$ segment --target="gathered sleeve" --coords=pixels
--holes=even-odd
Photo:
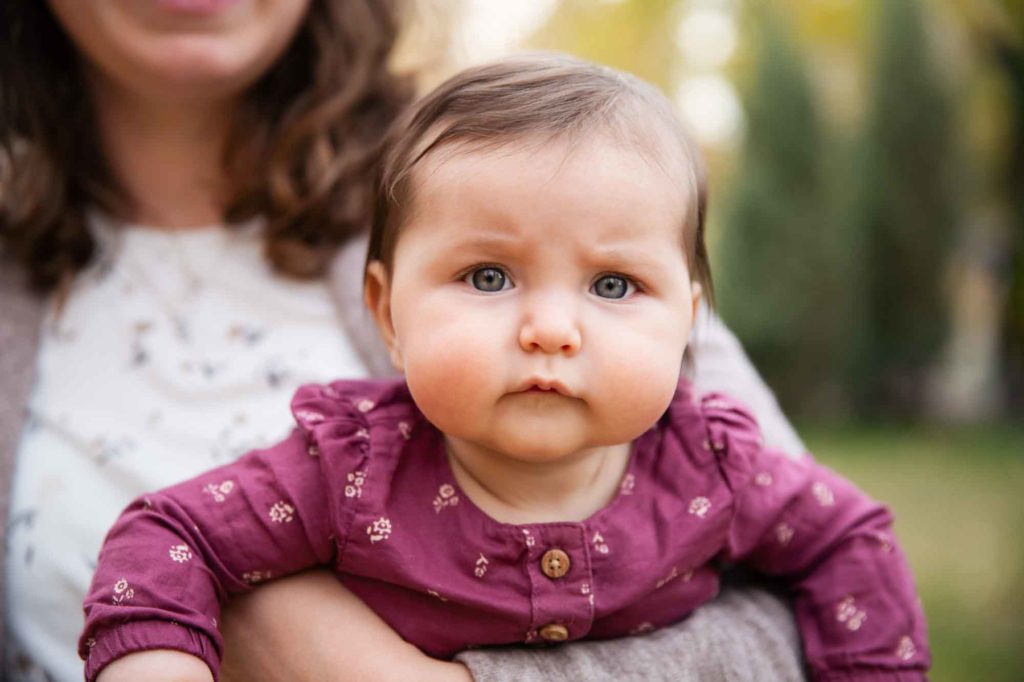
[[[337,517],[345,511],[333,507],[344,502],[344,495],[329,495],[320,454],[321,442],[328,442],[334,454],[348,450],[362,456],[361,420],[338,410],[339,401],[324,395],[324,387],[303,387],[292,403],[298,426],[287,439],[272,447],[247,454],[237,461],[170,488],[136,499],[122,514],[105,539],[84,608],[86,623],[78,645],[88,680],[94,680],[105,665],[129,653],[154,649],[174,649],[203,658],[217,679],[223,642],[217,626],[221,601],[260,582],[317,565],[330,564],[337,553]]]
[[[735,508],[727,539],[726,560],[741,562],[766,575],[783,578],[792,589],[797,620],[811,672],[816,680],[923,680],[930,662],[925,621],[907,562],[892,533],[892,516],[887,508],[872,500],[848,481],[807,456],[797,460],[764,446],[756,421],[748,411],[730,399],[714,393],[700,400],[711,448],[717,454],[721,473],[734,495]]]

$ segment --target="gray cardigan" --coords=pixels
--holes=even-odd
[[[505,680],[553,682],[587,680],[718,680],[743,681],[803,679],[799,642],[790,610],[777,598],[759,589],[730,587],[720,597],[677,625],[646,636],[603,642],[584,642],[543,650],[515,647],[462,653],[459,657],[479,682]],[[33,381],[45,300],[26,291],[19,270],[0,259],[0,522],[6,530],[13,465]],[[716,389],[734,394],[747,402],[758,416],[767,441],[794,454],[803,447],[731,333],[718,320],[704,312],[695,331],[696,365],[694,380],[701,390]],[[329,273],[341,324],[373,375],[394,373],[362,301],[362,268],[367,239],[355,239],[342,250]],[[0,571],[5,571],[6,543],[0,543]],[[0,653],[4,650],[5,623],[0,618]]]

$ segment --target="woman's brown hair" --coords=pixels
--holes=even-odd
[[[410,108],[391,132],[380,171],[367,263],[380,260],[389,272],[402,221],[415,199],[415,169],[427,156],[452,147],[462,147],[470,151],[500,148],[511,143],[565,139],[573,146],[590,134],[608,134],[660,167],[678,182],[680,195],[685,198],[686,215],[681,217],[680,230],[692,279],[700,283],[707,301],[713,302],[712,278],[704,237],[707,194],[704,166],[698,150],[682,127],[669,102],[656,88],[631,75],[564,55],[534,53],[468,69],[450,78]]]
[[[247,92],[225,149],[224,165],[233,194],[224,214],[227,221],[237,222],[256,215],[264,215],[266,255],[277,271],[299,277],[321,276],[338,245],[370,224],[373,183],[382,135],[411,97],[411,82],[392,73],[387,63],[398,33],[399,0],[313,0],[308,15],[284,56]],[[24,266],[33,287],[44,292],[69,279],[92,259],[94,245],[86,225],[86,209],[94,206],[119,217],[131,212],[130,200],[117,185],[102,155],[76,51],[42,0],[3,0],[0,4],[0,254]]]

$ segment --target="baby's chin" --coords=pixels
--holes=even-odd
[[[584,457],[610,447],[619,447],[630,444],[639,434],[633,435],[627,433],[620,435],[605,433],[601,434],[532,430],[524,429],[516,433],[503,434],[503,438],[487,438],[485,442],[477,443],[484,449],[495,453],[495,455],[520,462],[541,465],[562,462],[578,457]]]

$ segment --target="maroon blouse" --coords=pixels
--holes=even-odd
[[[892,535],[890,512],[808,456],[795,460],[763,446],[755,420],[744,408],[717,393],[696,399],[688,383],[681,383],[666,415],[637,441],[615,500],[584,521],[513,525],[494,521],[474,505],[455,484],[440,434],[417,410],[404,384],[396,381],[343,381],[299,389],[291,405],[299,427],[283,442],[181,484],[136,500],[122,515],[106,539],[85,605],[86,625],[79,646],[90,681],[112,660],[141,649],[179,649],[203,658],[216,676],[223,642],[217,628],[220,600],[262,581],[318,565],[333,567],[341,581],[406,639],[430,654],[444,658],[469,647],[627,636],[643,633],[676,622],[718,594],[721,565],[739,561],[769,576],[783,577],[792,591],[807,660],[816,679],[921,680],[929,663],[925,622],[908,567]]]

